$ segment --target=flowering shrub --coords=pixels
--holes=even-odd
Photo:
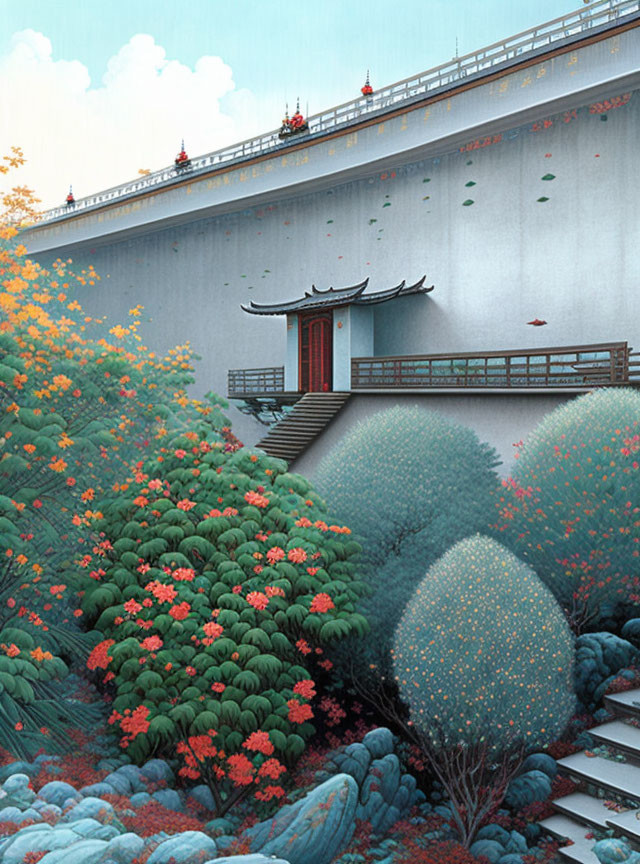
[[[313,477],[316,487],[326,498],[332,510],[351,527],[363,546],[368,579],[375,593],[363,601],[362,608],[371,624],[371,635],[365,642],[366,649],[356,673],[360,675],[374,664],[383,675],[389,672],[388,656],[393,632],[405,605],[428,568],[452,543],[488,526],[491,496],[499,486],[494,469],[499,461],[494,450],[479,441],[472,430],[452,422],[434,412],[417,407],[395,407],[374,414],[350,431],[319,465]],[[344,665],[351,661],[358,646],[349,644],[345,649]]]
[[[366,620],[354,610],[364,586],[356,580],[356,558],[360,550],[348,528],[328,522],[324,506],[304,478],[285,473],[285,463],[252,450],[225,451],[224,441],[211,423],[200,421],[181,434],[167,438],[157,455],[137,465],[126,492],[106,507],[99,527],[109,544],[105,555],[78,568],[74,577],[83,591],[83,620],[103,635],[86,664],[115,690],[110,722],[130,756],[138,762],[157,752],[178,752],[183,760],[182,776],[208,782],[221,813],[243,788],[263,800],[279,796],[279,759],[289,764],[299,756],[313,731],[314,667],[330,670],[321,645],[366,631]]]
[[[576,701],[573,692],[573,639],[560,608],[530,568],[495,541],[478,535],[459,542],[432,566],[407,607],[395,633],[393,653],[394,668],[400,694],[408,706],[412,725],[432,768],[449,793],[456,823],[465,846],[503,795],[510,775],[518,768],[523,753],[558,738],[569,721]]]
[[[189,350],[177,349],[160,359],[141,345],[138,330],[140,307],[130,310],[131,324],[112,327],[85,315],[74,293],[100,282],[92,267],[74,275],[67,262],[57,260],[49,270],[28,259],[17,225],[22,216],[33,217],[33,196],[19,186],[2,197],[6,212],[0,219],[0,541],[0,744],[22,758],[44,746],[49,752],[67,745],[65,725],[96,722],[98,709],[70,699],[60,682],[66,675],[68,662],[86,655],[91,643],[80,630],[82,612],[68,580],[60,576],[69,560],[80,550],[83,567],[95,563],[91,571],[98,579],[110,545],[94,531],[107,499],[127,490],[120,485],[133,462],[166,430],[194,415],[220,413],[212,404],[195,404],[184,395],[192,376]],[[3,174],[25,161],[17,150],[0,165]]]
[[[576,631],[595,625],[615,604],[640,601],[640,507],[638,500],[640,489],[640,394],[630,389],[602,389],[585,395],[559,407],[545,417],[528,438],[519,455],[516,467],[499,500],[500,513],[497,525],[502,541],[532,567],[559,601]]]

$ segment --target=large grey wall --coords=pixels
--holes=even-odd
[[[302,455],[291,464],[291,469],[311,478],[320,462],[344,437],[356,425],[376,413],[397,405],[410,407],[416,406],[437,412],[450,420],[473,428],[481,441],[489,442],[497,452],[501,463],[496,470],[501,477],[508,477],[513,467],[517,452],[516,445],[525,438],[547,413],[575,396],[534,394],[441,395],[432,392],[423,396],[354,395],[322,435],[313,442]]]
[[[241,303],[293,299],[310,287],[346,286],[369,276],[372,291],[426,275],[436,289],[428,296],[410,297],[376,308],[375,354],[407,354],[556,346],[625,340],[640,349],[640,321],[637,298],[640,281],[640,173],[637,168],[640,133],[640,91],[630,89],[629,80],[638,82],[638,29],[551,59],[470,90],[341,136],[245,169],[184,185],[135,202],[37,228],[26,241],[43,263],[71,255],[77,268],[93,264],[103,281],[83,289],[83,303],[89,312],[122,323],[133,305],[144,305],[142,336],[158,352],[188,341],[203,360],[198,364],[196,392],[226,392],[226,369],[278,365],[285,361],[286,324],[283,318],[257,318],[241,311]],[[468,418],[493,443],[521,438],[513,401],[484,398],[484,419],[469,409]],[[254,420],[233,413],[239,437],[253,444],[264,431]],[[211,212],[234,211],[200,219],[209,195]],[[351,158],[353,180],[339,182],[347,167]],[[536,317],[549,322],[536,329],[526,323]]]

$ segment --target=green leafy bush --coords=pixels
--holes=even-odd
[[[473,431],[424,408],[399,406],[378,412],[356,426],[322,461],[313,476],[313,482],[338,518],[347,523],[363,546],[363,559],[368,582],[375,593],[363,601],[362,608],[371,624],[371,636],[360,646],[353,645],[341,652],[341,665],[346,665],[362,652],[356,674],[375,664],[383,675],[389,672],[388,654],[394,630],[406,604],[427,569],[452,543],[487,527],[490,517],[492,496],[500,487],[494,468],[500,463],[495,452],[486,444],[481,444]]]
[[[576,631],[596,626],[619,604],[640,602],[640,396],[635,390],[610,388],[592,392],[562,405],[546,416],[530,435],[522,448],[512,477],[505,481],[497,528],[502,541],[532,567],[558,600]]]
[[[215,735],[215,749],[227,756],[242,753],[249,735],[266,732],[276,755],[289,763],[299,756],[313,730],[310,701],[315,693],[309,667],[331,668],[321,646],[367,630],[366,620],[354,610],[363,587],[356,579],[356,560],[361,548],[350,537],[349,528],[327,523],[324,505],[303,477],[286,473],[286,463],[244,448],[231,452],[215,429],[204,420],[166,443],[158,457],[139,464],[127,490],[103,510],[101,556],[96,562],[83,560],[80,575],[85,620],[105,637],[89,657],[89,668],[106,670],[102,679],[114,688],[112,724],[121,731],[121,744],[136,762],[155,752],[171,752],[197,736]],[[211,752],[211,742],[201,743],[204,753]]]

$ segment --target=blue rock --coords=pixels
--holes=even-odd
[[[520,854],[510,852],[505,855],[501,856],[498,861],[498,864],[523,864],[523,860]]]
[[[514,829],[510,833],[510,837],[505,847],[505,851],[517,854],[526,854],[528,851],[528,847],[524,836]]]
[[[640,649],[640,618],[635,618],[627,621],[622,628],[621,633],[622,638],[633,644],[636,648]]]
[[[258,853],[259,854],[253,854],[234,856],[224,856],[205,862],[205,864],[290,864],[282,858],[268,857]]]
[[[370,750],[363,743],[355,743],[348,746],[343,753],[335,755],[334,760],[337,771],[349,774],[360,785],[363,783],[370,765],[372,757]]]
[[[507,805],[517,811],[521,810],[527,805],[536,801],[542,801],[547,799],[551,793],[551,779],[541,771],[534,770],[518,776],[510,782],[504,800]]]
[[[12,775],[17,774],[24,774],[32,776],[38,773],[39,768],[34,766],[30,763],[23,761],[16,761],[0,767],[0,782],[4,781]]]
[[[188,797],[192,798],[202,806],[211,811],[215,810],[215,804],[211,790],[206,784],[200,784],[189,790]]]
[[[496,842],[506,849],[506,846],[510,839],[510,835],[509,832],[499,825],[494,823],[490,823],[479,830],[476,835],[476,840],[491,840]]]
[[[283,858],[292,864],[329,864],[348,844],[355,829],[355,815],[358,802],[358,786],[350,775],[338,774],[310,792],[293,804],[282,807],[273,818],[254,826],[242,835],[241,839],[249,841],[251,851]]]
[[[505,851],[499,843],[493,840],[476,840],[470,847],[470,853],[476,857],[485,856],[491,864],[498,864],[500,858],[504,856]]]
[[[576,694],[582,703],[591,710],[599,704],[609,683],[621,670],[634,664],[638,657],[638,650],[633,644],[610,633],[601,632],[582,634],[576,641],[576,648],[574,674]]]
[[[91,797],[86,797],[80,801],[69,811],[62,818],[61,822],[75,822],[87,818],[91,818],[103,823],[112,821],[115,817],[115,813],[113,807],[110,803],[99,798]]]
[[[103,782],[111,786],[116,793],[127,797],[137,791],[144,791],[138,789],[134,790],[130,780],[126,775],[116,772],[112,772],[104,778]]]
[[[70,784],[60,781],[51,781],[41,788],[38,794],[39,798],[49,803],[62,807],[68,799],[77,799],[81,796]]]
[[[78,841],[78,835],[73,832],[70,827],[66,826],[62,829],[52,829],[47,823],[41,823],[22,829],[10,838],[10,842],[2,848],[2,864],[22,864],[28,852],[37,852],[64,849],[71,844]]]
[[[146,792],[140,792],[134,794],[130,796],[130,802],[132,806],[136,808],[143,806],[148,803],[151,799],[151,795]]]
[[[68,825],[71,830],[80,837],[87,839],[92,839],[109,840],[116,836],[120,833],[116,827],[112,825],[104,825],[97,820],[92,818],[84,818]],[[68,826],[63,824],[58,826],[53,830],[58,830],[58,828],[66,828]]]
[[[0,822],[10,822],[19,823],[23,821],[23,811],[19,808],[11,805],[2,808],[0,811]]]
[[[142,775],[154,782],[160,782],[164,781],[168,783],[172,782],[174,778],[173,772],[169,766],[164,760],[158,759],[151,759],[140,769]]]
[[[552,780],[558,775],[558,768],[556,760],[548,754],[544,753],[535,753],[528,756],[524,761],[518,774],[526,773],[532,770],[537,770],[543,772]]]
[[[106,853],[118,864],[129,864],[142,853],[145,845],[144,839],[133,833],[125,833],[110,840],[107,846]]]
[[[235,842],[237,838],[233,835],[221,835],[216,838],[216,844],[219,850],[223,852]]]
[[[107,847],[107,843],[101,840],[91,839],[78,841],[66,848],[50,852],[42,858],[40,864],[101,864]]]
[[[208,832],[215,835],[230,835],[234,827],[230,820],[223,818],[218,818],[208,821],[205,827],[206,827]]]
[[[25,821],[30,819],[34,821],[40,821],[44,818],[39,811],[31,807],[30,807],[22,812],[22,820]],[[52,806],[51,804],[46,806]]]
[[[105,795],[113,795],[116,791],[113,786],[105,782],[98,782],[98,783],[86,785],[79,790],[82,795],[86,797],[101,797]]]
[[[530,847],[536,845],[542,833],[542,830],[538,823],[527,823],[524,829],[524,835]]]
[[[179,794],[174,789],[162,789],[153,793],[152,797],[165,807],[168,809],[180,812],[184,809],[182,801]]]
[[[116,769],[116,771],[112,774],[124,777],[128,780],[132,794],[147,791],[147,786],[143,779],[140,768],[134,765],[125,765]],[[108,781],[108,778],[104,778]]]
[[[400,784],[400,766],[398,757],[392,753],[373,761],[369,770],[368,777],[373,777],[377,779],[384,800],[390,803],[395,795]]]
[[[202,861],[215,856],[217,851],[215,841],[202,832],[196,831],[187,831],[173,836],[161,843],[154,851],[149,858],[147,864],[201,864]]]
[[[362,742],[370,752],[374,759],[378,759],[392,753],[394,749],[394,738],[390,730],[384,727],[380,727],[369,732],[365,735]]]
[[[27,788],[30,781],[30,777],[25,773],[14,773],[5,780],[2,787],[4,792],[10,795],[23,792]],[[35,799],[35,794],[30,788],[28,792],[32,793]]]
[[[50,819],[53,821],[57,821],[62,815],[62,809],[56,805],[48,803],[37,798],[35,799],[32,806],[43,818]]]
[[[599,841],[593,846],[593,852],[602,864],[640,864],[640,854],[632,850],[630,846],[623,840],[610,838]]]

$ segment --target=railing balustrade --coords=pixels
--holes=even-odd
[[[280,393],[284,392],[284,366],[275,367],[244,369],[233,369],[228,371],[228,397],[233,398],[241,398],[246,395],[253,394]]]
[[[640,12],[640,0],[596,0],[587,8],[570,13],[466,55],[458,57],[418,75],[377,90],[372,97],[362,97],[309,117],[308,122],[310,135],[324,133],[359,120],[362,115],[385,111],[403,103],[409,105],[420,97],[463,78],[478,74],[562,40],[571,38],[595,27],[615,26],[624,17]],[[124,198],[136,191],[164,184],[170,185],[179,177],[196,176],[214,165],[230,164],[244,160],[255,154],[288,147],[291,142],[282,143],[278,137],[278,129],[193,159],[189,168],[164,168],[145,176],[133,185],[129,182],[78,200],[72,205],[53,208],[42,215],[40,223],[50,221],[97,206],[108,200]],[[293,142],[301,140],[298,136],[293,136]]]
[[[591,345],[488,352],[380,357],[351,358],[351,390],[458,388],[585,388],[640,383],[640,362],[630,361],[631,352],[626,342]]]

